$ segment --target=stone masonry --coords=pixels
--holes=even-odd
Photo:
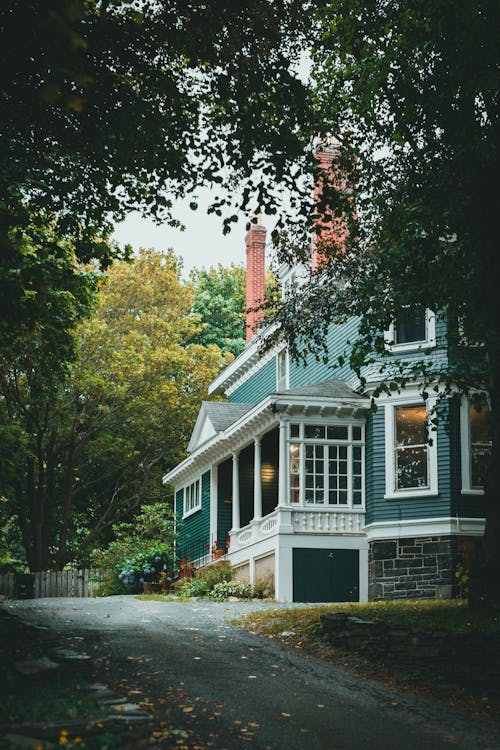
[[[384,599],[433,598],[442,599],[454,597],[457,592],[457,580],[455,574],[460,557],[458,547],[458,536],[433,536],[431,537],[394,539],[371,542],[369,550],[369,600]]]

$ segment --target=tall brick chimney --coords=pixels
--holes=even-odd
[[[312,236],[311,266],[314,274],[325,262],[326,258],[322,250],[322,245],[342,243],[346,236],[346,228],[343,220],[330,215],[323,220],[320,218],[316,220],[317,227]],[[314,155],[317,163],[314,186],[314,205],[318,206],[322,194],[325,178],[330,186],[340,187],[333,181],[333,164],[339,142],[332,138],[330,142],[319,147]]]
[[[264,311],[263,307],[265,295],[265,246],[267,230],[260,221],[260,215],[256,214],[252,218],[250,229],[245,238],[246,248],[246,305],[247,309],[246,322],[246,341],[250,341],[264,320]]]

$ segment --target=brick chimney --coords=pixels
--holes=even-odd
[[[264,320],[264,311],[263,307],[265,295],[265,246],[267,230],[260,221],[260,215],[256,214],[252,218],[250,229],[245,238],[246,248],[246,305],[247,309],[246,322],[246,341],[250,341]]]
[[[313,232],[312,241],[311,266],[314,274],[327,260],[322,250],[322,245],[342,243],[345,239],[347,230],[342,219],[336,218],[332,215],[327,217],[323,220],[320,218],[316,220],[317,229]],[[320,146],[315,153],[316,164],[314,190],[314,203],[317,207],[320,201],[325,178],[326,178],[330,186],[339,187],[333,180],[333,164],[338,148],[338,141],[332,137],[329,143]]]

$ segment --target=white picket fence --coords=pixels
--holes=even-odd
[[[99,584],[99,575],[97,571],[83,569],[80,570],[46,571],[34,573],[34,598],[51,597],[95,597]],[[10,598],[16,597],[16,574],[11,573],[0,576],[0,595]]]

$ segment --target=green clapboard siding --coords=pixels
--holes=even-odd
[[[258,403],[271,393],[276,392],[276,359],[273,358],[262,366],[257,372],[244,383],[229,397],[229,401],[243,403]]]
[[[344,380],[349,384],[354,385],[357,380],[353,372],[347,364],[339,365],[338,357],[346,354],[347,342],[355,340],[358,324],[358,320],[354,318],[343,324],[332,325],[327,335],[327,341],[329,356],[327,364],[323,360],[317,361],[313,355],[308,355],[306,365],[290,361],[289,378],[289,384],[291,388],[319,382],[332,378]]]
[[[205,546],[210,544],[210,471],[206,471],[201,478],[201,509],[182,521],[182,510],[179,514],[179,504],[182,508],[182,503],[177,500],[177,516],[180,520],[178,537],[178,558],[185,556],[190,547],[199,543],[201,551]],[[182,497],[182,490],[177,492],[178,499],[180,492]]]
[[[366,444],[366,523],[428,518],[447,517],[451,515],[450,437],[446,422],[447,405],[444,405],[437,432],[438,450],[438,497],[416,497],[406,496],[401,499],[385,499],[385,410],[381,406],[376,413],[367,418]]]

